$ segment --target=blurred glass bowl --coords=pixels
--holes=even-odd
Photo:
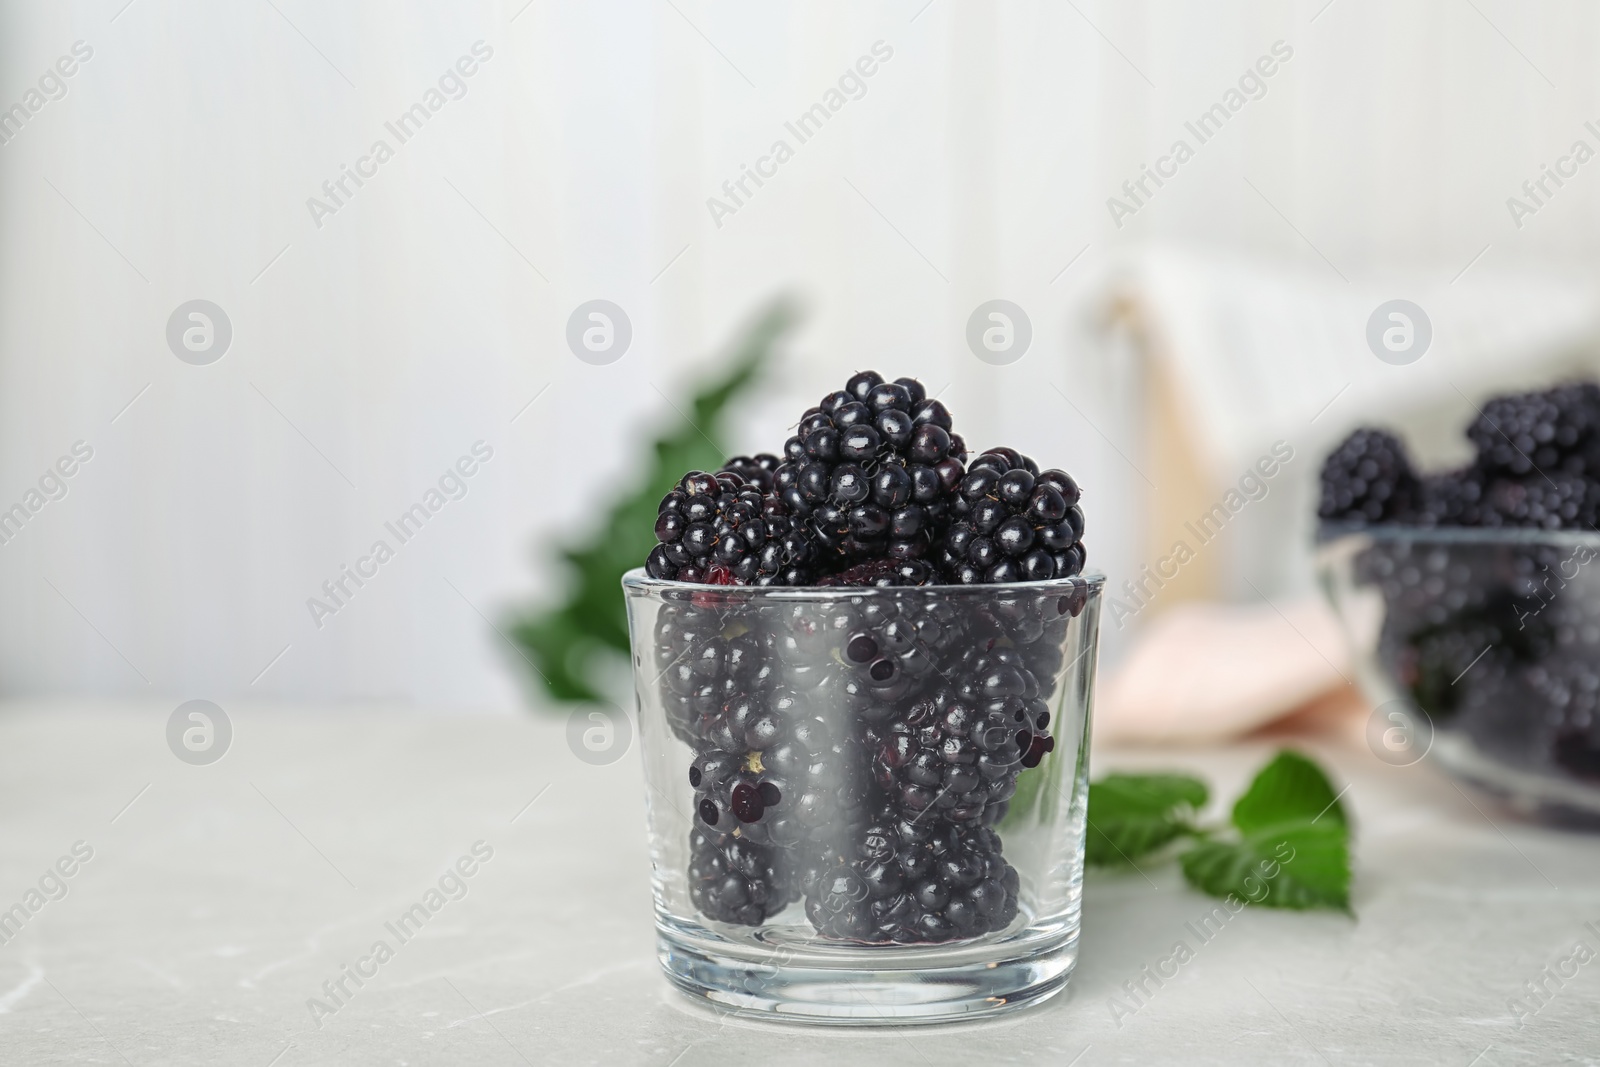
[[[1361,684],[1376,709],[1366,734],[1375,754],[1400,766],[1429,756],[1456,777],[1500,796],[1523,814],[1553,822],[1600,827],[1600,566],[1600,534],[1514,529],[1368,527],[1357,531],[1324,530],[1317,557],[1321,582],[1350,640]]]

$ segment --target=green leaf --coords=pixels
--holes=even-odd
[[[1283,750],[1257,774],[1247,791],[1237,801],[1232,812],[1232,823],[1246,836],[1273,826],[1302,820],[1345,827],[1347,820],[1337,794],[1326,776],[1315,763],[1305,756],[1291,750]]]
[[[619,581],[627,570],[641,565],[655,543],[653,528],[660,500],[688,470],[718,470],[729,456],[717,442],[731,402],[756,382],[778,340],[797,322],[797,311],[786,301],[779,299],[766,308],[738,341],[715,379],[701,387],[686,406],[673,405],[674,420],[640,465],[647,472],[631,491],[614,502],[605,516],[590,530],[556,553],[564,564],[567,586],[563,600],[522,618],[509,620],[505,628],[527,662],[532,685],[548,700],[588,702],[601,699],[599,686],[607,661],[629,654],[626,608]]]
[[[1191,831],[1190,815],[1205,804],[1209,792],[1203,782],[1192,777],[1171,774],[1149,775],[1111,774],[1089,785],[1086,863],[1093,867],[1130,863]]]
[[[1350,876],[1347,826],[1326,818],[1314,823],[1308,819],[1283,822],[1246,835],[1238,842],[1202,840],[1179,856],[1183,872],[1190,885],[1214,897],[1237,899],[1262,906],[1295,909],[1323,907],[1349,911],[1348,899]]]

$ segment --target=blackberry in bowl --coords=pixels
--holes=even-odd
[[[1323,470],[1318,557],[1319,577],[1351,643],[1361,686],[1376,708],[1367,736],[1378,758],[1401,765],[1428,758],[1457,778],[1498,796],[1527,816],[1565,825],[1600,827],[1600,569],[1591,565],[1600,554],[1600,387],[1581,383],[1490,399],[1467,431],[1477,457],[1462,470],[1417,474],[1398,439],[1381,431],[1359,430],[1330,456]]]
[[[755,1015],[849,1024],[964,1019],[1038,1003],[1063,989],[1076,960],[1087,796],[1087,753],[1103,575],[1085,571],[1083,491],[1072,477],[1003,446],[972,457],[945,407],[916,381],[863,372],[804,412],[781,452],[731,458],[718,472],[688,471],[661,499],[650,556],[624,578],[647,796],[660,958],[669,980],[688,993]]]

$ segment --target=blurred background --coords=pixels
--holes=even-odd
[[[508,711],[550,703],[538,670],[613,695],[620,660],[606,652],[617,560],[644,549],[608,516],[683,456],[779,449],[800,412],[860,368],[921,378],[976,449],[1007,443],[1074,474],[1084,486],[1089,562],[1111,578],[1102,664],[1114,671],[1177,604],[1294,618],[1313,588],[1308,562],[1316,470],[1329,447],[1358,423],[1402,424],[1426,464],[1464,460],[1463,427],[1484,395],[1557,379],[1594,363],[1600,80],[1591,61],[1600,10],[1578,2],[1033,3],[734,4],[729,2],[360,4],[111,0],[0,7],[0,285],[0,510],[0,685],[6,695],[372,703]],[[1230,518],[1161,588],[1128,589],[1219,502]],[[1422,312],[1406,359],[1380,359],[1368,323],[1394,299]],[[397,536],[388,528],[420,502],[428,516]],[[999,348],[968,342],[1001,322]]]

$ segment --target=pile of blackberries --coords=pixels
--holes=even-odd
[[[1329,456],[1322,469],[1319,519],[1330,524],[1491,527],[1593,530],[1600,519],[1600,384],[1570,383],[1547,390],[1497,397],[1487,402],[1465,433],[1476,449],[1475,461],[1457,470],[1421,475],[1411,465],[1403,443],[1391,433],[1369,428],[1358,429]]]
[[[1006,583],[1070,577],[1082,572],[1085,560],[1079,486],[1064,470],[1040,470],[1034,461],[1010,448],[993,448],[967,463],[969,453],[945,406],[911,377],[888,382],[872,371],[859,373],[804,414],[779,455],[735,456],[718,473],[689,472],[662,502],[646,569],[653,578],[717,585],[878,585]]]
[[[1376,651],[1382,666],[1440,728],[1461,732],[1492,758],[1519,768],[1600,783],[1600,569],[1592,568],[1600,522],[1600,385],[1585,382],[1491,399],[1467,430],[1476,458],[1462,469],[1431,475],[1415,472],[1399,439],[1380,430],[1359,429],[1329,457],[1322,471],[1320,516],[1327,536],[1353,528],[1518,528],[1556,532],[1548,537],[1448,535],[1432,538],[1378,536],[1354,558],[1355,580],[1380,592],[1387,608]]]
[[[768,603],[693,587],[665,592],[652,637],[666,724],[689,749],[690,896],[701,914],[719,922],[759,926],[798,900],[820,934],[865,942],[926,942],[972,937],[1007,927],[1018,914],[1018,875],[1004,859],[996,827],[1005,819],[1023,771],[1037,766],[1056,746],[1049,707],[1063,674],[1066,631],[1088,600],[1088,584],[1081,581],[1032,593],[1024,586],[982,587],[954,598],[935,587],[837,588],[837,594]]]
[[[1041,587],[1015,584],[1076,576],[1084,566],[1079,489],[1071,477],[1002,447],[971,460],[943,405],[910,378],[889,382],[867,371],[805,413],[782,456],[738,457],[716,473],[691,472],[662,502],[647,570],[653,577],[694,584],[664,591],[652,638],[660,698],[672,733],[691,750],[686,777],[693,791],[687,877],[691,901],[706,919],[759,926],[797,902],[820,935],[863,943],[923,943],[973,937],[1008,927],[1018,915],[1018,872],[1004,859],[999,832],[1023,771],[1037,766],[1055,747],[1049,707],[1062,676],[1066,633],[1089,599],[1086,581]],[[822,595],[753,601],[705,586],[825,586]],[[948,584],[981,585],[958,597],[936,588]]]

